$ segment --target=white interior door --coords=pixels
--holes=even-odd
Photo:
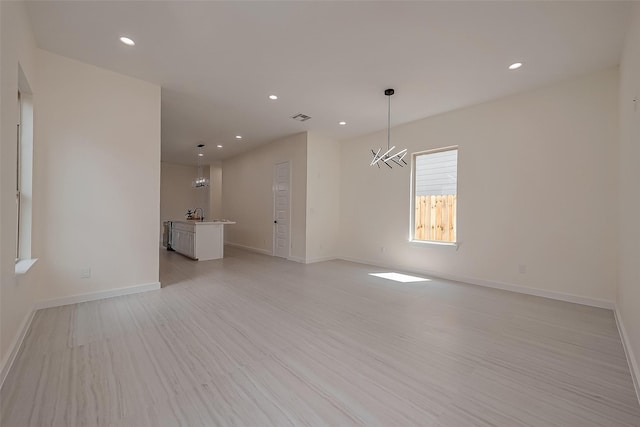
[[[290,163],[288,162],[279,163],[274,166],[274,180],[273,184],[274,200],[274,217],[273,252],[274,256],[288,258],[290,254]]]

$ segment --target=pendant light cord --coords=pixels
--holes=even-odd
[[[387,133],[388,147],[386,148],[390,149],[390,117],[391,119],[390,110],[390,103],[391,97],[392,96],[388,95],[388,131]]]

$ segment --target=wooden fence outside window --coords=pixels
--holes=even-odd
[[[432,195],[428,196],[416,196],[415,205],[415,222],[414,239],[418,240],[452,242],[456,242],[456,227],[457,195]]]

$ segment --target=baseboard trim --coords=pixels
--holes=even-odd
[[[230,242],[226,242],[223,244],[230,246],[262,254],[272,256],[273,254],[269,250],[258,248],[253,247],[239,244]]]
[[[161,282],[153,282],[151,283],[107,290],[89,293],[78,294],[60,298],[57,298],[40,301],[35,303],[34,310],[56,307],[73,304],[127,295],[161,289]]]
[[[553,291],[533,288],[500,282],[455,275],[428,270],[420,269],[407,268],[383,264],[378,262],[347,257],[337,257],[346,261],[370,265],[382,268],[395,269],[400,269],[441,279],[477,285],[486,287],[546,298],[584,305],[589,306],[614,310],[615,308],[615,302],[611,301],[574,295]]]
[[[307,259],[301,257],[293,256],[288,256],[286,259],[290,261],[306,264],[328,261],[338,259],[340,259],[334,256],[322,257]],[[238,248],[265,255],[274,256],[274,255],[271,251],[264,249],[257,248],[236,243],[230,242],[225,242],[225,245]]]
[[[313,258],[304,258],[292,256],[291,256],[287,258],[288,260],[296,262],[305,264],[309,264],[328,261],[332,260],[341,259],[334,256],[323,257]]]
[[[626,329],[623,322],[622,317],[619,311],[619,307],[616,305],[614,312],[616,323],[621,339],[631,374],[633,383],[639,403],[640,405],[640,368],[635,357]]]
[[[29,313],[24,318],[18,330],[18,332],[10,346],[9,351],[6,357],[2,362],[0,370],[0,390],[1,390],[5,380],[18,354],[24,340],[33,320],[36,309],[31,309]]]
[[[338,259],[337,257],[333,256],[328,256],[324,257],[321,257],[306,259],[305,263],[308,264],[322,262],[324,262]]]

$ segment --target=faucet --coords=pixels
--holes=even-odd
[[[193,212],[195,216],[195,214],[196,214],[199,209],[201,213],[200,219],[201,223],[204,219],[204,216],[203,209],[199,207],[196,207]]]

